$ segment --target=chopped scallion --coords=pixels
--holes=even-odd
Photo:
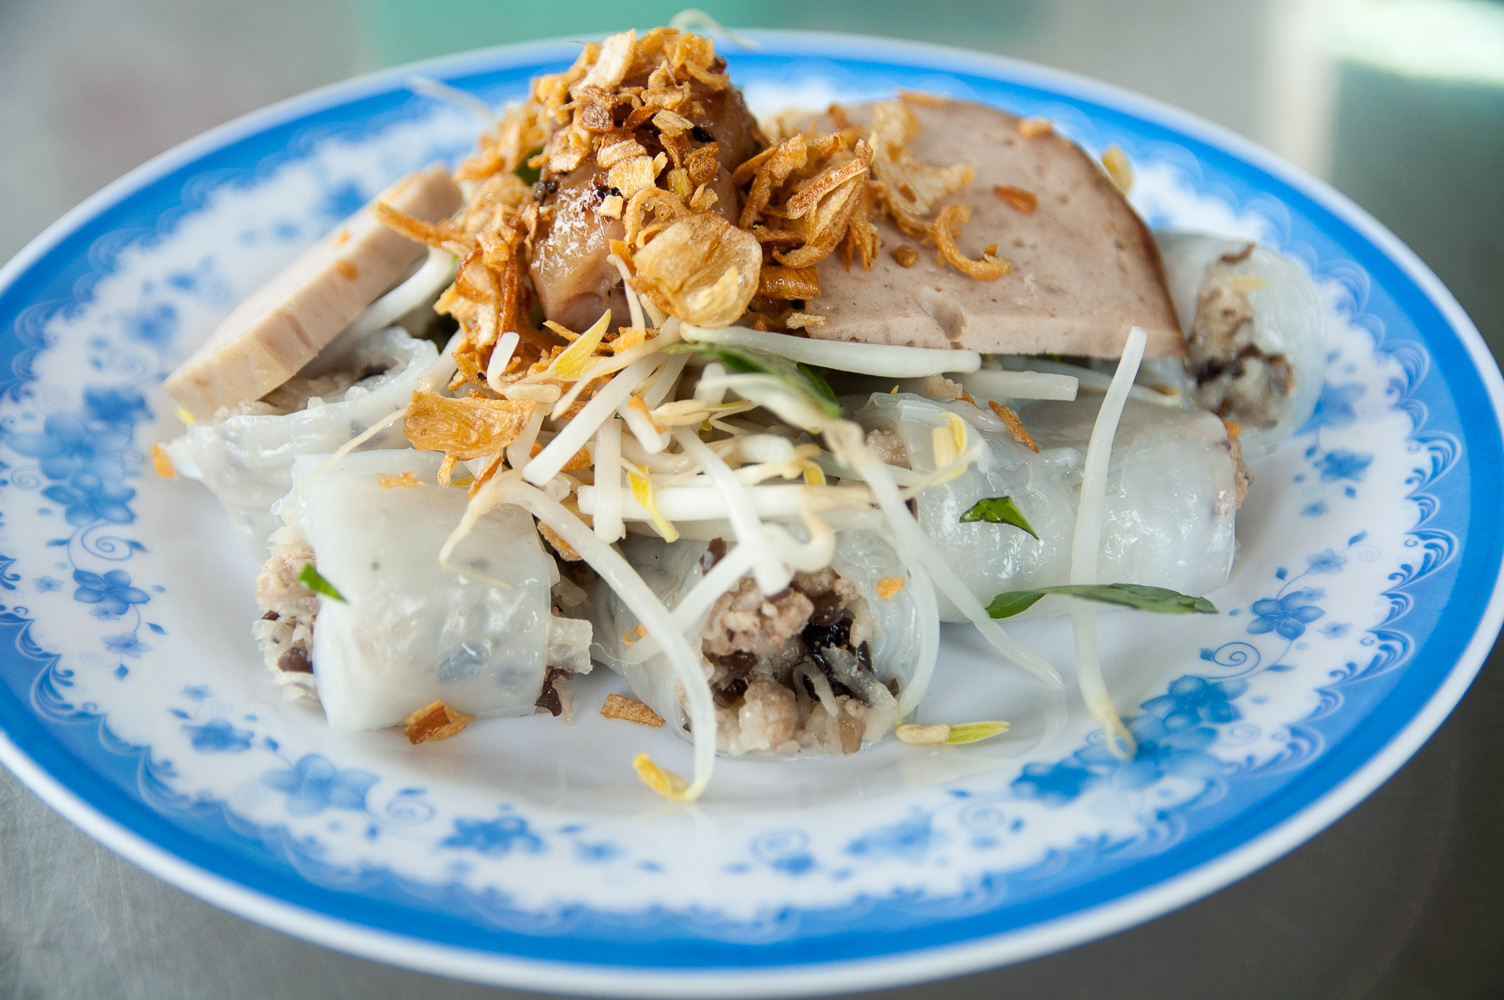
[[[304,565],[298,576],[298,582],[313,592],[326,596],[344,603],[349,603],[338,589],[318,572],[312,563]]]

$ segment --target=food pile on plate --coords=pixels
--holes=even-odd
[[[1134,751],[1100,678],[1094,612],[1103,603],[1162,613],[1215,612],[1204,596],[1228,580],[1249,467],[1311,413],[1325,357],[1319,299],[1302,269],[1266,247],[1202,234],[1150,233],[1125,199],[1132,168],[1115,146],[1098,163],[1043,120],[925,94],[755,120],[709,38],[664,27],[587,44],[568,71],[536,79],[454,173],[437,164],[398,182],[240,305],[167,383],[190,426],[156,453],[160,471],[202,480],[265,559],[254,637],[285,692],[319,699],[331,725],[351,730],[406,724],[413,741],[451,737],[474,717],[573,712],[569,680],[601,663],[624,676],[637,700],[615,698],[616,714],[663,726],[694,743],[694,770],[688,781],[639,756],[642,778],[668,798],[693,799],[707,786],[716,753],[781,757],[852,754],[894,732],[915,743],[994,736],[1002,724],[907,725],[931,682],[943,621],[971,622],[1008,663],[1060,684],[1056,668],[1011,638],[997,622],[1021,613],[1072,615],[1081,690],[1117,754]]]

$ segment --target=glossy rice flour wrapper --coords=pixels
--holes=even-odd
[[[1154,373],[1168,372],[1190,399],[1241,425],[1243,453],[1252,460],[1270,454],[1310,418],[1320,393],[1326,365],[1325,311],[1318,291],[1304,269],[1294,260],[1258,243],[1192,232],[1161,231],[1154,234],[1165,266],[1167,284],[1191,349],[1188,358],[1169,369],[1167,362],[1151,362]],[[1200,356],[1197,341],[1203,332],[1220,326],[1237,326],[1236,332],[1225,332],[1221,358]],[[1274,359],[1275,378],[1283,392],[1263,393],[1268,380],[1265,359]]]
[[[1015,401],[1017,415],[1040,451],[1021,443],[998,417],[964,402],[942,403],[912,394],[875,394],[855,416],[868,430],[900,443],[914,471],[934,471],[932,428],[946,426],[946,414],[959,414],[987,445],[980,458],[957,477],[921,491],[913,502],[922,528],[943,552],[948,564],[984,606],[1000,593],[1068,583],[1082,468],[1102,396],[1083,393],[1074,401]],[[1204,411],[1167,407],[1129,399],[1115,437],[1107,484],[1107,512],[1097,570],[1099,582],[1162,586],[1185,594],[1202,595],[1226,583],[1236,550],[1235,521],[1240,495],[1239,469],[1230,450],[1227,429],[1219,418]],[[1011,524],[961,520],[980,500],[1010,496],[1039,537]],[[961,621],[965,618],[939,594],[942,620]],[[1063,611],[1065,607],[1048,598],[1032,610],[1037,614]]]
[[[408,450],[353,453],[325,473],[313,475],[328,456],[301,456],[292,463],[293,480],[304,484],[285,499],[280,510],[292,531],[300,532],[314,552],[318,573],[344,600],[320,595],[311,656],[318,696],[333,727],[355,731],[401,724],[410,713],[438,699],[463,712],[479,716],[532,715],[552,665],[568,672],[588,672],[589,623],[550,615],[550,589],[558,577],[554,561],[542,549],[532,517],[516,507],[502,507],[485,514],[453,552],[450,569],[439,563],[439,551],[466,511],[466,490],[436,485],[439,454]],[[390,485],[406,472],[423,485]]]
[[[807,629],[784,650],[762,657],[741,680],[778,675],[790,694],[769,699],[798,707],[796,730],[788,739],[769,738],[762,709],[747,707],[758,690],[738,688],[736,658],[702,654],[702,663],[717,698],[717,749],[723,754],[786,757],[850,753],[884,736],[899,719],[897,703],[919,697],[928,678],[917,676],[933,658],[938,631],[929,579],[904,567],[898,553],[876,532],[863,529],[838,530],[831,568],[850,584],[854,599],[842,614],[849,624],[850,645],[862,650],[858,656],[844,650],[829,650],[811,659],[825,641],[821,632]],[[598,582],[591,592],[594,633],[593,656],[625,677],[635,695],[666,720],[670,729],[687,739],[686,720],[677,680],[664,655],[655,649],[644,659],[639,651],[638,617],[609,588]],[[669,544],[656,537],[632,535],[623,544],[623,552],[648,585],[672,610],[705,574],[714,559],[706,540],[682,539]],[[688,633],[694,649],[712,646],[705,638],[707,619],[703,614]]]
[[[437,350],[429,341],[413,338],[396,327],[374,333],[359,343],[323,377],[282,387],[290,398],[281,406],[254,401],[194,424],[164,447],[178,475],[203,482],[224,506],[236,530],[258,551],[281,522],[269,510],[292,487],[292,466],[298,455],[329,454],[382,418],[406,406],[420,378],[437,360]],[[365,446],[369,448],[398,448],[407,446],[400,423],[387,428]],[[307,399],[299,389],[316,393]],[[277,412],[294,405],[290,412]]]

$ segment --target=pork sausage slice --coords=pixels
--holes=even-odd
[[[820,264],[821,297],[808,300],[805,311],[826,318],[824,323],[806,329],[817,338],[941,348],[964,348],[986,353],[1118,356],[1131,326],[1139,325],[1149,334],[1147,357],[1183,356],[1184,344],[1156,246],[1148,229],[1101,169],[1081,148],[1059,134],[1021,136],[1018,117],[995,109],[963,102],[927,98],[909,101],[923,128],[907,147],[921,162],[939,167],[965,162],[975,170],[974,182],[938,203],[970,205],[972,218],[963,228],[959,246],[970,257],[978,259],[990,244],[1013,264],[1011,273],[996,280],[976,280],[937,262],[937,250],[903,234],[886,216],[875,222],[883,244],[870,272],[854,260],[848,271],[836,254]],[[907,269],[896,261],[892,252],[903,245],[917,250],[917,260]],[[852,120],[864,126],[871,118],[870,105],[846,109]]]
[[[257,291],[241,302],[198,349],[169,376],[165,386],[174,399],[195,418],[207,418],[219,408],[261,397],[293,376],[375,299],[396,282],[426,252],[426,248],[378,223],[368,204],[303,253]],[[447,217],[460,207],[463,196],[444,165],[436,163],[403,179],[375,199],[420,220],[433,222]]]

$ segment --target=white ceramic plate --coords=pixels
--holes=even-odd
[[[672,737],[595,714],[615,678],[599,675],[579,687],[574,728],[546,716],[475,724],[461,739],[410,748],[399,732],[331,733],[315,709],[280,701],[249,640],[255,560],[229,533],[206,492],[150,473],[149,444],[176,431],[160,379],[241,295],[392,178],[433,158],[463,155],[477,128],[463,113],[406,92],[401,71],[333,87],[235,122],[150,163],[72,212],[0,272],[0,348],[9,370],[0,401],[0,632],[0,758],[61,812],[108,845],[181,887],[253,919],[340,949],[454,976],[549,990],[645,995],[814,993],[946,976],[1058,949],[1148,918],[1222,886],[1315,834],[1391,774],[1441,722],[1477,670],[1500,624],[1499,578],[1500,378],[1481,341],[1451,298],[1405,248],[1340,196],[1216,129],[1140,98],[1042,69],[963,52],[836,36],[765,34],[761,51],[730,53],[732,73],[758,108],[887,95],[897,86],[948,93],[1051,119],[1094,152],[1118,143],[1136,165],[1135,202],[1150,222],[1254,236],[1301,260],[1317,279],[1330,313],[1330,367],[1317,417],[1259,473],[1240,519],[1241,556],[1216,618],[1102,615],[1109,685],[1140,740],[1135,762],[1115,762],[1076,696],[1052,695],[995,663],[966,630],[949,631],[926,720],[1004,715],[1016,723],[1005,739],[937,751],[887,743],[849,759],[779,764],[723,760],[709,795],[696,807],[668,806],[639,784],[628,762],[638,750],[685,772],[689,749]],[[529,77],[567,64],[574,47],[552,42],[441,61],[421,70],[497,102],[523,95]],[[1014,633],[1067,668],[1070,647],[1060,623],[1032,622]]]

